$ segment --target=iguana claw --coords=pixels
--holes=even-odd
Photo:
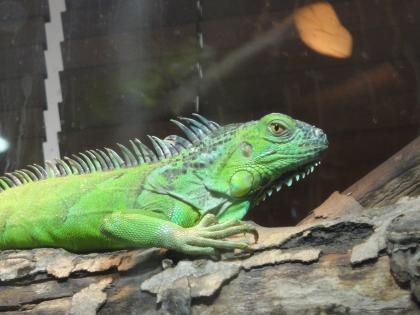
[[[199,224],[193,227],[185,229],[178,236],[180,251],[188,254],[201,255],[215,255],[218,250],[231,250],[240,249],[244,250],[249,249],[249,245],[244,242],[228,240],[222,240],[225,238],[241,233],[252,233],[256,242],[258,239],[258,233],[253,225],[237,220],[220,223],[215,223],[215,216],[208,214],[203,217]]]

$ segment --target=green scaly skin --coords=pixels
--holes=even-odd
[[[319,129],[285,115],[273,113],[251,122],[227,125],[210,132],[194,145],[171,157],[135,166],[85,174],[49,178],[20,185],[9,189],[2,180],[3,190],[0,194],[0,250],[45,247],[58,247],[77,252],[120,249],[138,247],[161,247],[189,254],[212,255],[221,250],[246,249],[247,243],[223,239],[243,232],[256,233],[252,225],[241,221],[251,207],[256,205],[272,193],[273,189],[288,185],[311,172],[328,144],[325,134]]]

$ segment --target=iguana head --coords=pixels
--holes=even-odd
[[[220,134],[224,134],[228,140],[224,148],[223,165],[220,169],[219,178],[227,179],[229,189],[228,194],[233,198],[250,200],[254,205],[272,194],[273,190],[279,190],[284,186],[291,186],[293,181],[297,181],[309,175],[320,162],[321,154],[328,146],[327,138],[323,130],[283,114],[273,113],[263,117],[259,120],[250,122],[244,124],[230,125],[221,128]]]

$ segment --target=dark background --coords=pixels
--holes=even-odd
[[[62,49],[64,68],[60,75],[63,98],[60,108],[62,131],[59,136],[61,155],[65,155],[138,137],[145,139],[146,134],[166,135],[176,131],[167,119],[197,111],[220,123],[237,122],[259,118],[269,112],[282,112],[323,128],[329,136],[330,148],[322,166],[309,178],[277,194],[254,210],[250,218],[263,225],[273,226],[294,224],[335,190],[342,190],[392,155],[419,134],[420,106],[420,0],[338,0],[330,1],[343,24],[351,32],[354,42],[353,55],[347,59],[337,59],[320,55],[304,46],[294,30],[290,30],[281,42],[275,43],[223,76],[218,77],[208,86],[203,85],[209,72],[230,53],[277,27],[297,8],[311,2],[291,0],[66,0],[67,10],[62,14],[64,34]],[[9,171],[33,162],[42,163],[42,143],[45,139],[43,114],[46,104],[44,82],[46,71],[44,52],[46,45],[44,23],[49,21],[48,2],[43,0],[2,0],[0,7],[0,134],[11,143],[10,150],[0,155],[0,172]]]

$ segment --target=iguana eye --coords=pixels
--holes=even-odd
[[[278,122],[271,122],[270,125],[270,130],[272,134],[277,136],[282,134],[286,129],[283,125]]]

